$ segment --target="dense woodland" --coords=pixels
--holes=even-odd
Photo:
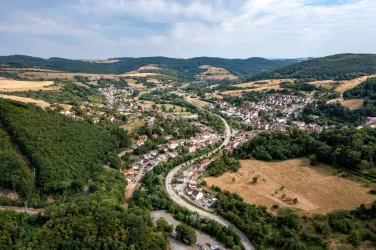
[[[267,71],[259,74],[248,79],[249,80],[288,78],[308,79],[325,80],[329,79],[344,80],[349,80],[361,76],[376,73],[376,55],[372,54],[339,54],[337,55],[329,56],[315,59],[287,66],[271,71]]]
[[[367,128],[365,129],[354,129],[328,130],[318,134],[316,133],[312,134],[294,129],[288,131],[288,133],[276,131],[271,133],[263,133],[249,141],[245,143],[240,147],[234,150],[234,155],[242,159],[253,157],[260,160],[270,161],[275,160],[283,160],[305,156],[315,155],[318,161],[323,162],[338,167],[344,168],[351,171],[368,170],[375,169],[376,153],[376,130]]]
[[[266,207],[251,205],[244,202],[241,197],[236,194],[232,194],[226,191],[218,194],[218,200],[215,204],[216,212],[231,222],[246,234],[246,236],[250,239],[257,249],[278,249],[287,250],[330,249],[330,241],[334,239],[341,238],[344,245],[351,245],[356,246],[363,245],[368,249],[372,249],[376,247],[376,232],[375,228],[376,218],[376,201],[369,209],[362,205],[357,209],[353,211],[343,211],[345,210],[334,211],[326,215],[315,215],[311,217],[303,216],[299,216],[295,211],[288,209],[281,209],[275,214],[268,212]]]
[[[44,193],[62,193],[69,190],[76,191],[81,191],[84,185],[89,178],[91,172],[101,167],[106,159],[106,155],[110,152],[118,149],[120,144],[119,139],[124,138],[120,135],[118,130],[111,133],[100,128],[82,121],[75,121],[52,111],[46,112],[38,107],[9,101],[1,100],[0,105],[0,112],[1,122],[5,129],[12,139],[18,146],[23,155],[29,160],[32,168],[35,169],[36,177],[36,186]]]

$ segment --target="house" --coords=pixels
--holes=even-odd
[[[114,116],[111,116],[107,118],[112,122],[116,119],[115,118]]]
[[[168,145],[169,149],[176,149],[177,146],[179,146],[178,141],[169,141]]]
[[[184,183],[186,179],[184,176],[180,176],[182,177],[179,177],[177,181],[179,182],[177,183]]]
[[[184,150],[185,149],[190,153],[192,153],[196,151],[196,146],[184,146]]]
[[[137,140],[136,143],[137,146],[140,146],[144,144],[144,141],[142,140]]]
[[[158,155],[158,151],[157,150],[154,150],[150,151],[150,154],[155,157],[156,156]]]
[[[128,175],[133,176],[135,175],[135,170],[132,168],[124,170],[124,175]]]
[[[202,168],[206,167],[210,164],[210,160],[209,159],[205,159],[201,161],[200,164]]]
[[[129,176],[129,175],[125,177],[128,183],[132,182],[133,180],[133,176]]]
[[[203,192],[196,190],[194,190],[191,195],[191,198],[194,200],[198,200],[202,198],[203,198],[204,194],[203,196]]]
[[[95,124],[99,123],[100,119],[97,117],[93,117],[92,120],[93,123]]]

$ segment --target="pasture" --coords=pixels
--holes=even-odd
[[[363,203],[368,204],[375,200],[375,196],[368,193],[370,189],[363,186],[359,183],[333,174],[335,170],[333,167],[323,164],[319,164],[316,166],[309,166],[309,160],[305,158],[275,162],[266,162],[255,160],[245,160],[241,161],[241,167],[237,173],[227,173],[217,178],[211,177],[206,179],[208,186],[216,185],[225,190],[239,194],[247,203],[261,205],[265,206],[269,208],[277,203],[280,207],[296,208],[305,213],[317,213],[324,214],[337,209],[354,209]],[[255,176],[259,177],[257,183],[252,183]],[[296,198],[298,202],[295,205],[292,200]]]
[[[328,101],[328,103],[334,103],[338,101],[342,105],[349,108],[350,109],[354,110],[355,109],[361,108],[365,99],[351,99],[345,100],[342,98],[338,98]]]
[[[54,84],[54,82],[52,81],[30,81],[10,80],[0,80],[0,92],[7,92],[28,91],[49,90],[57,90],[60,88],[56,86],[49,86]]]
[[[26,103],[32,103],[42,108],[43,109],[47,109],[45,108],[50,107],[50,105],[49,103],[42,100],[39,100],[30,98],[22,97],[11,95],[0,95],[0,98],[8,99],[11,100]]]

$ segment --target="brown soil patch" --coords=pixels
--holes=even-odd
[[[309,166],[309,160],[305,158],[303,159],[295,159],[279,162],[265,162],[254,160],[247,160],[241,161],[241,167],[237,173],[227,173],[217,178],[210,177],[206,179],[208,186],[215,185],[231,192],[237,193],[244,198],[247,203],[254,204],[263,205],[269,208],[274,204],[278,204],[281,207],[289,207],[301,209],[304,213],[319,213],[324,214],[337,209],[354,209],[363,203],[368,204],[375,200],[375,196],[368,193],[369,189],[356,182],[337,176],[333,175],[334,168],[325,164],[321,164],[313,167]],[[258,182],[252,185],[252,178],[258,175]],[[298,204],[293,204],[292,199],[298,198]],[[287,198],[281,198],[284,193]],[[232,178],[235,178],[235,182],[232,182]],[[284,186],[283,190],[280,189]]]
[[[128,199],[132,198],[134,191],[137,190],[137,189],[139,185],[137,182],[137,184],[133,183],[131,183],[127,185],[125,189],[125,196],[126,200],[130,200]]]
[[[342,103],[340,104],[351,109],[357,109],[362,107],[365,100],[366,99],[351,99],[345,100],[342,98],[338,98],[328,101],[328,103],[333,103],[338,102]]]
[[[16,96],[10,95],[0,95],[0,97],[5,98],[3,99],[8,99],[25,103],[32,103],[44,109],[47,109],[45,108],[50,107],[50,104],[42,100],[40,100],[29,98]]]
[[[8,80],[0,80],[0,92],[9,92],[22,91],[26,91],[33,90],[31,91],[44,90],[58,90],[59,88],[55,86],[49,87],[49,86],[54,84],[54,82],[52,81],[28,81]]]
[[[215,79],[220,80],[225,79],[227,78],[231,80],[238,79],[238,77],[232,74],[227,70],[223,68],[211,66],[212,65],[203,65],[199,67],[202,69],[207,69],[206,71],[198,75],[198,77],[204,77],[207,79]]]

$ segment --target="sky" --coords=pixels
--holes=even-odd
[[[1,0],[0,17],[0,55],[22,54],[46,58],[53,57],[60,57],[76,59],[100,59],[118,57],[164,56],[178,58],[186,58],[204,56],[231,58],[247,58],[252,57],[281,58],[318,57],[341,53],[376,53],[376,0],[63,0]]]

